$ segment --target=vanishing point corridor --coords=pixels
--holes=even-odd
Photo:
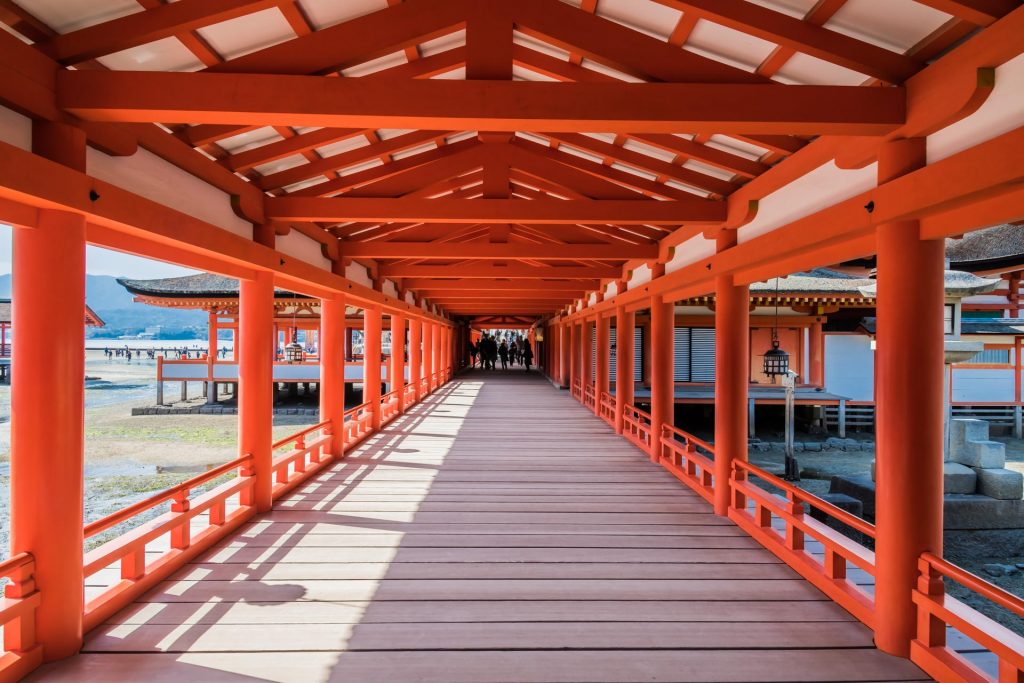
[[[86,681],[366,681],[738,681],[925,680],[915,665],[873,649],[871,631],[727,520],[714,515],[709,505],[570,397],[534,373],[486,374],[469,370],[408,411],[331,467],[276,503],[273,511],[197,560],[88,635],[82,655],[42,667],[38,679]]]

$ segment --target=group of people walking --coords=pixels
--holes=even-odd
[[[485,333],[478,341],[470,343],[469,352],[472,367],[476,367],[478,359],[483,369],[496,369],[496,365],[499,359],[503,370],[508,370],[510,362],[513,367],[521,364],[529,372],[533,358],[533,352],[529,340],[521,337],[511,340],[501,339],[500,344],[495,336]]]

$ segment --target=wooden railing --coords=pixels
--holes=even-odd
[[[713,446],[679,429],[663,424],[660,436],[658,459],[661,464],[679,479],[708,501],[712,502],[714,494],[714,451]]]
[[[344,445],[346,449],[359,443],[371,433],[372,429],[372,403],[366,402],[349,410],[344,413]]]
[[[734,460],[731,479],[732,498],[729,517],[755,539],[802,575],[827,595],[864,623],[873,628],[875,619],[873,596],[863,590],[847,574],[848,565],[854,565],[871,576],[875,576],[874,552],[824,523],[810,517],[808,507],[816,508],[832,518],[869,538],[875,538],[875,526],[747,462]],[[755,477],[782,491],[784,497],[754,484],[750,477]],[[807,537],[822,545],[821,555],[810,553],[806,546]]]
[[[594,385],[588,382],[583,385],[583,405],[593,410],[596,408],[596,390]]]
[[[330,421],[323,421],[273,443],[272,450],[277,451],[290,445],[288,451],[274,457],[272,468],[274,475],[273,497],[276,499],[293,488],[330,462],[329,456],[332,437]]]
[[[412,406],[416,401],[416,385],[411,383],[404,386],[404,399],[406,407]]]
[[[35,616],[41,597],[34,580],[35,564],[33,556],[28,553],[20,553],[0,563],[0,579],[7,579],[8,583],[4,587],[4,595],[0,602],[0,627],[3,631],[3,647],[0,653],[0,680],[18,680],[40,664],[42,659],[42,648],[36,643]]]
[[[381,425],[385,424],[395,418],[399,413],[399,396],[402,390],[396,390],[380,396],[380,411]]]
[[[651,432],[651,415],[627,403],[624,408],[623,421],[623,435],[642,449],[650,454],[652,441]]]
[[[169,502],[170,510],[150,521],[144,523],[86,553],[84,560],[84,573],[87,578],[113,566],[120,566],[120,579],[85,605],[84,623],[86,631],[93,628],[199,553],[227,535],[255,512],[253,497],[254,484],[251,455],[246,455],[208,471],[85,526],[84,535],[87,539]],[[189,497],[192,490],[236,470],[238,476],[194,498]],[[147,546],[166,535],[170,537],[169,548],[151,560],[146,557]],[[236,497],[237,505],[228,512],[228,500]],[[205,514],[205,525],[193,525]]]
[[[615,421],[616,403],[615,396],[603,390],[601,393],[598,415],[610,425],[614,426]]]
[[[572,385],[571,394],[574,398],[582,403],[583,399],[583,392],[581,380],[577,378],[573,381]]]
[[[1024,638],[945,593],[944,579],[952,580],[1020,618],[1024,618],[1024,600],[930,553],[923,553],[918,562],[920,573],[917,587],[912,593],[918,612],[918,635],[911,645],[911,660],[936,680],[988,681],[1013,682],[1024,680]],[[992,677],[946,644],[947,626],[952,627],[994,654],[998,660],[997,675]]]

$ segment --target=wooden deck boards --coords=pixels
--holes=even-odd
[[[467,374],[372,437],[342,463],[316,477],[235,536],[178,573],[90,635],[82,656],[46,667],[37,674],[41,680],[350,681],[744,681],[921,680],[917,667],[874,650],[869,631],[690,492],[572,399],[536,376]]]

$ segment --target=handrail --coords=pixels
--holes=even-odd
[[[29,552],[21,552],[1,562],[0,563],[0,577],[6,577],[15,571],[34,563],[34,558]]]
[[[193,489],[233,469],[241,467],[251,462],[252,458],[251,454],[247,454],[234,460],[214,468],[154,495],[130,505],[84,526],[84,537],[89,538],[129,519],[134,516],[159,504],[170,500],[183,492]]]
[[[660,435],[657,461],[671,473],[708,501],[713,501],[715,487],[714,474],[714,450],[711,445],[686,432],[667,424],[663,423]],[[699,454],[697,448],[704,450],[708,455]]]
[[[290,443],[299,439],[312,432],[322,429],[330,424],[330,420],[326,420],[306,428],[298,432],[274,442],[271,447],[272,450],[276,450]]]
[[[41,595],[34,580],[35,560],[31,553],[21,552],[0,563],[0,577],[10,580],[4,588],[4,599],[0,604],[0,627],[3,631],[3,646],[0,650],[0,680],[18,680],[40,665],[42,658],[42,648],[36,643],[36,623],[35,612],[41,601]]]
[[[944,579],[951,579],[1015,615],[1024,618],[1024,600],[957,566],[929,552],[925,552],[918,559],[919,579],[912,595],[918,611],[916,638],[911,643],[910,659],[927,673],[938,680],[991,681],[1017,681],[1024,678],[1024,638],[964,603],[946,594]],[[977,660],[971,660],[947,645],[947,627],[951,627],[995,655],[996,661],[992,671],[988,672],[978,669]]]
[[[345,417],[354,416],[361,410],[369,410],[372,406],[372,402],[365,402],[348,410],[344,412]]]
[[[932,567],[940,574],[964,586],[1019,617],[1024,618],[1024,598],[1017,596],[954,564],[929,552],[924,552],[920,559]]]
[[[742,470],[768,482],[785,491],[795,500],[805,503],[824,512],[844,524],[873,539],[875,538],[875,526],[867,521],[852,514],[768,472],[748,462],[736,460],[732,462],[735,469]]]

